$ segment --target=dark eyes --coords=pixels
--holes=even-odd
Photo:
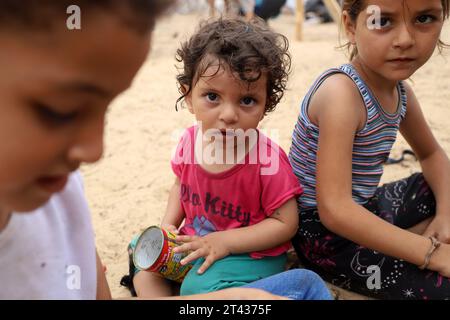
[[[247,106],[251,106],[255,104],[256,102],[256,100],[250,97],[246,97],[241,100],[242,105]]]
[[[418,17],[417,17],[416,21],[421,24],[425,24],[430,23],[436,20],[437,20],[437,18],[431,15],[422,15]]]
[[[428,24],[433,22],[437,20],[437,17],[436,17],[432,15],[421,15],[416,18],[416,23],[421,24]],[[381,17],[380,20],[380,27],[382,28],[386,28],[391,26],[392,25],[392,21],[391,18],[387,17]]]
[[[64,124],[68,123],[72,121],[76,118],[78,114],[77,112],[63,113],[55,111],[54,109],[50,107],[43,104],[37,103],[36,102],[35,107],[35,108],[42,119],[49,122],[53,124]]]
[[[240,100],[240,104],[243,106],[247,107],[252,106],[256,103],[256,100],[254,98],[250,97],[245,97]],[[219,100],[219,95],[215,93],[206,93],[205,96],[208,102],[213,103],[217,103]]]
[[[390,19],[386,17],[382,17],[380,20],[380,26],[383,28],[385,28],[391,25],[391,21]]]
[[[218,98],[218,95],[214,93],[207,93],[206,96],[207,100],[211,102],[216,102]]]

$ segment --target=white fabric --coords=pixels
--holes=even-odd
[[[64,190],[53,196],[45,205],[29,213],[13,213],[8,224],[0,233],[0,299],[95,299],[97,278],[94,236],[89,209],[83,193],[83,186],[81,176],[78,172],[72,174]]]

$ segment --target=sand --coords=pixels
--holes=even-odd
[[[149,58],[138,74],[131,88],[113,102],[107,117],[104,157],[98,164],[82,167],[86,192],[92,213],[98,251],[107,269],[107,278],[114,298],[127,297],[130,293],[119,284],[120,279],[128,270],[126,247],[132,236],[149,226],[159,223],[165,211],[168,192],[174,180],[169,161],[179,133],[194,122],[194,118],[186,109],[176,112],[174,107],[178,94],[175,78],[176,72],[174,55],[179,43],[195,30],[196,22],[207,16],[202,13],[192,13],[185,15],[177,14],[165,17],[158,25],[154,33],[152,50]],[[304,42],[294,41],[294,17],[285,15],[269,22],[274,29],[290,38],[293,61],[293,71],[285,97],[274,112],[261,122],[260,127],[270,133],[277,133],[279,143],[284,150],[289,151],[291,133],[296,121],[301,100],[316,77],[327,68],[337,66],[347,61],[344,52],[335,49],[338,44],[338,30],[335,24],[305,26]],[[450,87],[450,65],[446,62],[450,55],[449,49],[445,57],[436,55],[413,77],[412,85],[432,129],[445,151],[450,155],[450,119],[449,115]],[[419,163],[409,160],[401,165],[387,166],[382,182],[401,178],[419,170]],[[407,145],[400,137],[392,153],[395,158]],[[442,38],[450,44],[450,25],[446,24]]]

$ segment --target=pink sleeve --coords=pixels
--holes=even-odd
[[[297,197],[303,193],[303,189],[301,187],[297,178],[293,172],[293,170],[285,153],[279,146],[278,150],[274,151],[278,154],[278,166],[277,170],[270,170],[268,174],[261,174],[262,188],[262,192],[261,201],[265,216],[271,216],[276,209],[280,208],[285,203],[292,198]]]
[[[181,175],[183,170],[183,163],[178,164],[173,162],[173,160],[172,159],[171,164],[172,170],[177,177],[181,179]]]

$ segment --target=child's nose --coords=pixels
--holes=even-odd
[[[231,103],[226,103],[228,104],[223,104],[220,114],[220,120],[228,124],[234,123],[238,121],[238,111],[236,107]]]
[[[412,30],[410,30],[410,29],[406,23],[402,23],[399,27],[394,43],[394,46],[401,49],[406,49],[414,45],[415,43],[415,38]]]
[[[98,161],[102,157],[104,146],[103,142],[104,134],[104,116],[100,119],[96,119],[95,121],[90,121],[90,123],[86,123],[78,132],[71,147],[68,152],[69,161],[72,161],[76,163],[92,163]]]

